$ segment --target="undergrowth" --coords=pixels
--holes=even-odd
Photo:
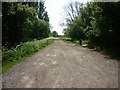
[[[89,42],[89,40],[83,40],[82,43],[84,48],[84,45],[89,48],[94,50],[95,51],[101,52],[101,53],[106,55],[113,59],[115,59],[120,60],[120,56],[119,51],[118,49],[110,48],[100,47],[99,45],[95,45],[95,44]],[[77,40],[72,40],[71,38],[63,37],[63,41],[68,43],[73,44],[79,45],[79,41]]]
[[[29,57],[37,52],[42,49],[49,45],[54,41],[52,40],[33,40],[35,41],[30,41],[23,43],[21,43],[18,45],[13,49],[7,51],[3,51],[2,54],[2,72],[0,72],[0,73],[4,73],[5,72],[14,65],[18,63],[19,63],[24,60],[28,57]]]

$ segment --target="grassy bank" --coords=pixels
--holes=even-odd
[[[65,42],[72,44],[78,44],[80,43],[76,40],[74,41],[69,37],[58,37],[61,39]]]
[[[5,72],[9,69],[16,64],[17,64],[23,61],[27,58],[31,56],[37,52],[44,48],[54,42],[52,41],[54,40],[48,40],[48,41],[45,39],[41,40],[36,40],[28,42],[22,43],[21,44],[16,46],[16,48],[6,51],[3,51],[2,54],[2,72],[0,72],[0,73],[4,73]]]
[[[69,37],[58,37],[61,39],[65,42],[72,44],[80,45],[79,41],[77,40],[73,40]],[[88,40],[83,40],[82,43],[84,45],[88,44]]]
[[[110,58],[120,60],[120,57],[119,50],[114,48],[101,47],[101,46],[93,44],[88,44],[87,47],[93,49],[95,50],[93,51],[97,51],[101,53],[110,57]]]
[[[95,50],[93,51],[97,51],[110,57],[111,58],[115,59],[120,60],[120,56],[119,51],[118,49],[110,48],[104,48],[97,45],[91,43],[87,40],[83,40],[82,42],[83,46],[85,46],[89,48]],[[64,40],[63,41],[68,43],[73,44],[79,45],[79,41],[78,40],[74,40],[74,42],[71,38],[67,37],[61,37],[59,38]]]

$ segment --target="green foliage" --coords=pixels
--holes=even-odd
[[[53,37],[58,37],[58,33],[55,31],[53,31],[52,34]]]
[[[29,39],[32,31],[33,23],[33,22],[36,17],[36,10],[34,8],[26,6],[27,5],[23,5],[20,3],[10,3],[5,2],[4,4],[3,2],[3,19],[2,17],[3,21],[2,19],[3,23],[2,21],[3,25],[3,45],[5,46],[6,42],[10,44],[10,45],[7,44],[6,46],[12,46],[16,43],[20,43],[23,39],[29,37]]]
[[[62,39],[72,39],[69,37],[65,37],[64,38],[63,36],[58,38]]]
[[[31,41],[34,39],[40,39],[48,37],[50,32],[49,23],[49,18],[47,12],[44,12],[44,13],[43,17],[45,18],[39,19],[37,18],[38,10],[39,7],[43,7],[41,6],[38,7],[38,2],[3,2],[2,5],[2,15],[3,13],[2,22],[2,42],[2,47],[3,51],[2,53],[3,67],[3,71],[7,70],[9,68],[15,64],[17,62],[21,61],[21,59],[23,59],[28,56],[31,55],[41,49],[45,47],[49,44],[53,42],[52,41],[48,41],[48,42],[43,40],[41,41],[37,41],[39,40]],[[43,10],[41,9],[39,9],[39,12]]]
[[[25,42],[29,40],[31,40],[35,38],[39,39],[44,38],[49,36],[50,30],[49,22],[48,22],[49,20],[47,12],[42,12],[46,15],[43,15],[44,18],[38,19],[37,17],[38,12],[38,8],[41,7],[43,7],[41,6],[45,4],[44,3],[40,6],[38,7],[38,2],[17,2],[19,3],[14,2],[10,3],[11,2],[5,2],[2,4],[3,18],[2,19],[3,23],[2,21],[3,29],[2,27],[3,31],[3,46],[10,49],[11,47],[15,46],[21,42]],[[45,10],[39,9],[39,13],[41,10],[41,12]],[[43,9],[45,9],[44,7]]]
[[[76,20],[74,20],[70,27],[70,32],[69,32],[72,39],[78,40],[86,38],[85,37],[84,30],[83,26],[84,28],[84,23],[82,22],[81,17],[77,17],[79,18],[76,18]]]
[[[86,23],[86,28],[87,32],[86,34],[90,41],[92,43],[96,44],[100,46],[112,48],[114,47],[115,48],[119,48],[120,43],[118,42],[120,39],[119,34],[118,36],[119,30],[119,25],[120,19],[116,16],[119,16],[120,14],[119,10],[117,9],[120,9],[120,7],[119,2],[111,3],[110,2],[108,3],[102,2],[104,3],[88,3],[86,7],[83,9],[84,13],[83,15],[82,13],[82,17],[84,20],[85,25]],[[90,29],[88,28],[89,26],[90,28]]]
[[[71,20],[73,21],[68,25],[68,28],[64,29],[64,32],[65,36],[69,36],[70,37],[74,40],[79,40],[81,45],[82,39],[85,39],[85,30],[84,29],[85,25],[82,19],[81,20],[81,15],[79,14],[73,19],[75,20]],[[79,10],[77,10],[77,13],[79,13],[83,7],[83,4],[78,4],[79,6]],[[78,2],[76,2],[75,6],[73,3],[73,7],[77,7],[76,6]],[[71,11],[73,15],[76,13]]]
[[[64,28],[63,31],[65,37],[70,37],[69,30],[69,28]]]
[[[113,53],[115,48],[116,52],[118,50],[120,50],[119,45],[120,47],[120,37],[119,32],[120,34],[120,27],[119,29],[120,23],[120,17],[119,19],[120,13],[120,2],[101,2],[103,3],[95,2],[91,2],[86,4],[88,5],[83,6],[85,7],[80,8],[79,16],[76,17],[68,27],[69,28],[64,29],[64,32],[65,36],[68,36],[75,40],[86,39],[89,41],[88,45],[90,48],[94,48],[98,51],[100,51],[104,48],[107,48],[108,51],[111,48],[113,48]]]
[[[41,0],[39,3],[39,9],[38,14],[38,18],[46,21],[49,21],[49,19],[47,11],[45,11],[46,7],[44,5],[45,1]]]
[[[33,2],[35,3],[31,2],[22,2],[21,1],[22,5],[26,5],[30,7],[33,7],[36,11],[37,13],[38,9],[38,2]]]
[[[22,59],[33,54],[38,51],[42,49],[52,43],[54,41],[50,40],[48,42],[45,38],[45,40],[35,40],[30,42],[29,40],[29,42],[21,43],[20,44],[16,46],[16,48],[6,51],[3,51],[2,56],[2,62],[3,68],[3,72],[7,70],[8,69],[13,66],[14,63],[21,61],[21,59]],[[9,67],[6,65],[10,64],[12,65],[9,65]]]
[[[89,40],[83,40],[83,44],[88,45],[89,44]]]
[[[72,44],[76,44],[75,45],[79,44],[79,41],[77,40],[73,40],[72,38],[68,37],[58,37],[61,39],[65,42]]]
[[[85,39],[85,34],[84,25],[85,27],[83,20],[82,22],[81,16],[80,16],[76,18],[67,29],[64,29],[64,34],[68,34],[65,36],[68,36],[72,38],[74,40],[79,40],[81,46],[82,42],[82,40]]]
[[[50,32],[49,23],[45,21],[40,19],[36,19],[34,23],[34,26],[32,34],[34,38],[39,39],[48,37]]]

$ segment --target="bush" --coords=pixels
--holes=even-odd
[[[49,23],[46,21],[40,19],[36,19],[34,22],[34,25],[32,33],[33,38],[40,39],[48,37],[50,33]]]
[[[21,44],[16,46],[16,48],[6,51],[5,50],[2,54],[2,60],[3,64],[2,62],[3,66],[5,63],[11,62],[15,62],[15,61],[25,57],[32,54],[45,47],[53,42],[53,41],[42,40],[38,41],[40,40],[36,40],[34,41],[22,43]]]

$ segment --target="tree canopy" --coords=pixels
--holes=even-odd
[[[58,37],[58,35],[57,31],[53,31],[52,34],[53,37]]]
[[[3,15],[2,20],[3,18],[2,22],[3,28],[2,27],[3,31],[2,32],[3,46],[10,48],[20,43],[20,42],[24,42],[29,40],[36,39],[34,38],[39,39],[44,38],[49,36],[50,31],[49,18],[47,12],[45,11],[45,7],[43,8],[41,8],[43,4],[44,7],[44,3],[40,4],[42,2],[3,2],[2,7],[2,13]],[[43,11],[44,15],[41,16],[41,18],[37,18],[38,15],[39,17],[39,12],[41,12]]]
[[[119,28],[120,24],[120,20],[119,15],[120,17],[120,10],[119,12],[120,6],[120,2],[91,2],[79,8],[79,15],[77,16],[76,17],[66,29],[64,29],[64,34],[71,37],[72,38],[76,40],[83,39],[88,39],[89,41],[89,43],[91,43],[95,45],[97,45],[101,47],[112,48],[119,48],[120,44],[120,38],[119,34],[120,32]],[[72,14],[72,11],[71,12]]]

